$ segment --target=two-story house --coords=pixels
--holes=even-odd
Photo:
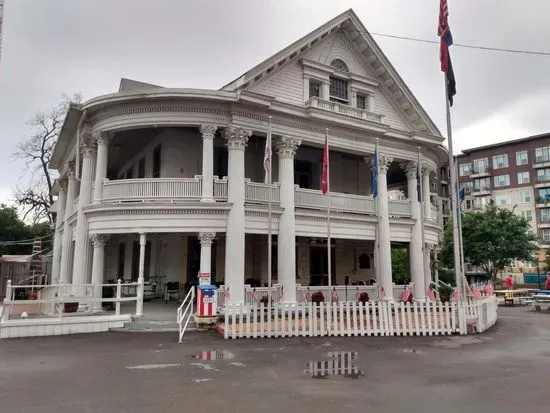
[[[53,268],[53,281],[76,284],[99,283],[115,279],[187,283],[197,278],[198,272],[206,272],[229,289],[228,300],[235,303],[244,302],[244,283],[252,279],[265,286],[270,270],[274,281],[282,285],[283,301],[296,302],[296,285],[327,285],[327,215],[328,197],[320,192],[323,149],[327,127],[330,145],[330,177],[332,282],[342,284],[347,275],[353,281],[375,279],[384,288],[386,298],[392,298],[391,245],[409,246],[411,280],[415,282],[415,297],[422,298],[430,275],[429,251],[438,243],[441,227],[436,207],[430,203],[431,180],[437,178],[448,157],[439,131],[353,11],[346,11],[261,63],[219,90],[173,89],[122,79],[118,92],[96,97],[69,109],[50,165],[60,173],[54,210],[57,214]],[[273,187],[264,183],[264,152],[270,116],[273,136]],[[272,193],[273,266],[267,269],[268,191]],[[371,196],[372,157],[379,142],[378,197]],[[417,197],[417,164],[421,152],[422,200]],[[406,199],[388,199],[388,189],[404,188]]]

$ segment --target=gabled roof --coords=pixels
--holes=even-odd
[[[120,84],[119,87],[119,92],[135,90],[164,88],[160,86],[134,80],[125,78],[121,78]]]
[[[427,113],[414,96],[403,80],[352,9],[349,9],[254,67],[238,78],[221,88],[221,90],[232,91],[247,89],[262,80],[264,76],[268,75],[282,67],[289,61],[297,58],[305,53],[315,45],[337,31],[341,30],[360,52],[365,62],[377,76],[380,83],[380,87],[386,91],[387,98],[391,99],[396,107],[402,114],[415,131],[441,136],[440,132]]]

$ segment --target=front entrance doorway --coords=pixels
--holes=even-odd
[[[324,286],[328,285],[328,258],[326,242],[325,240],[325,244],[315,245],[310,246],[310,285],[315,286]],[[335,285],[336,276],[335,249],[332,245],[331,252],[331,275],[332,285]]]

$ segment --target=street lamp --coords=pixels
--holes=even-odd
[[[540,256],[538,252],[535,254],[537,269],[538,283],[538,287],[539,291],[541,289],[540,276],[540,271],[539,260]]]

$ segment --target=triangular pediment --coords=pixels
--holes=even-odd
[[[226,90],[245,90],[269,95],[280,101],[298,105],[304,105],[306,98],[304,79],[304,65],[314,66],[321,71],[326,71],[334,59],[339,59],[346,63],[351,74],[364,84],[368,84],[373,91],[372,112],[382,115],[383,122],[396,129],[414,132],[421,132],[441,136],[440,132],[358,18],[351,8],[253,68],[221,89]]]

